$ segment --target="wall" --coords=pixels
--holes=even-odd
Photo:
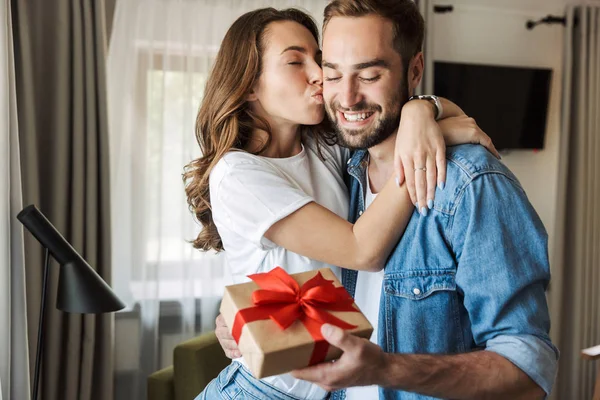
[[[565,28],[561,25],[540,25],[531,31],[525,28],[526,21],[530,19],[536,20],[549,14],[564,15],[565,2],[561,0],[504,0],[500,1],[482,0],[464,0],[460,1],[433,1],[435,5],[454,5],[454,11],[446,14],[431,14],[428,22],[430,50],[428,54],[430,60],[549,68],[553,69],[553,74],[545,146],[541,151],[513,150],[503,156],[503,161],[515,174],[521,182],[530,200],[540,216],[550,236],[550,253],[552,249],[554,233],[557,191],[558,151],[560,124],[563,37]]]

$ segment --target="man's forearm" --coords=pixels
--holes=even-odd
[[[386,369],[381,376],[381,386],[393,389],[420,393],[428,396],[457,399],[532,399],[543,398],[545,394],[543,390],[520,369],[503,357],[490,351],[477,351],[470,353],[451,355],[433,355],[387,354],[388,360]]]

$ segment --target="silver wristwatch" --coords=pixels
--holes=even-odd
[[[414,100],[426,100],[433,104],[436,110],[435,117],[436,120],[439,120],[443,114],[443,109],[442,104],[438,97],[439,96],[431,95],[414,95],[409,98],[409,101]]]

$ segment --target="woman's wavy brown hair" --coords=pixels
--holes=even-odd
[[[223,251],[223,244],[212,217],[209,189],[209,174],[218,161],[228,152],[234,149],[243,150],[246,146],[254,129],[261,129],[269,133],[269,139],[256,154],[259,154],[267,148],[271,140],[271,132],[267,121],[252,112],[246,101],[247,96],[261,75],[262,69],[261,59],[265,46],[267,28],[270,23],[280,21],[294,21],[307,28],[318,43],[318,29],[314,21],[308,14],[296,9],[277,10],[273,8],[263,8],[245,14],[238,18],[228,30],[222,42],[209,78],[207,82],[203,99],[196,120],[196,138],[201,150],[202,156],[185,166],[183,177],[189,207],[204,228],[193,242],[195,249]],[[302,134],[312,135],[317,143],[334,144],[336,139],[326,119],[318,126],[301,126]]]

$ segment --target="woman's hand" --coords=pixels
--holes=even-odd
[[[405,104],[402,109],[400,125],[396,141],[394,161],[394,168],[400,185],[406,181],[407,188],[412,202],[423,215],[427,215],[427,208],[432,209],[436,185],[441,189],[445,187],[446,171],[446,161],[445,154],[446,148],[440,127],[434,118],[433,110],[429,102],[422,100],[414,100]]]
[[[501,157],[487,134],[481,130],[473,118],[462,115],[446,118],[437,122],[434,119],[433,110],[429,102],[421,100],[414,100],[405,104],[402,110],[400,125],[396,141],[394,168],[400,185],[406,181],[407,188],[411,199],[422,215],[427,215],[427,208],[432,209],[436,186],[443,190],[445,186],[446,174],[446,146],[471,143],[482,145],[498,158]]]
[[[450,146],[469,143],[482,145],[496,157],[501,160],[500,155],[492,142],[491,138],[481,130],[474,119],[464,115],[460,116],[448,118],[438,121],[438,123],[441,129],[446,145]]]
[[[241,353],[234,339],[229,332],[228,328],[224,319],[220,313],[215,320],[216,329],[215,327],[215,334],[219,342],[225,353],[228,358],[233,359],[241,357]]]

